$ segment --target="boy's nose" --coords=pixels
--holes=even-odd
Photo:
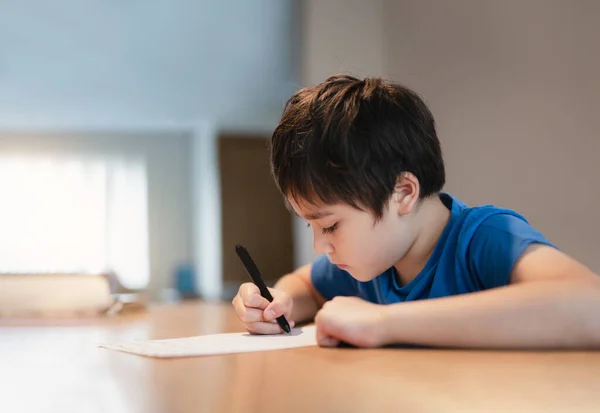
[[[313,248],[316,254],[320,255],[323,254],[330,254],[334,252],[333,245],[326,240],[325,237],[317,235],[313,230]]]

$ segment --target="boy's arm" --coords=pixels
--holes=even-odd
[[[363,346],[378,346],[395,343],[407,343],[423,345],[474,348],[600,348],[600,278],[586,267],[552,247],[537,245],[531,245],[517,262],[511,273],[511,283],[507,286],[463,295],[382,306],[372,304],[353,298],[335,299],[325,305],[317,317],[318,339],[322,345],[336,345],[340,340]]]
[[[290,318],[297,323],[313,320],[316,314],[323,304],[325,300],[317,291],[313,285],[311,278],[311,264],[307,264],[291,273],[284,276],[278,280],[274,287],[277,290],[282,290],[292,297],[293,303],[292,313]]]

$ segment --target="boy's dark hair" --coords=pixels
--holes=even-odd
[[[326,204],[342,202],[360,209],[365,208],[373,212],[377,219],[381,218],[386,204],[393,192],[397,177],[406,172],[414,174],[420,182],[420,199],[441,192],[445,182],[445,170],[439,141],[436,133],[433,115],[419,96],[408,88],[377,78],[358,79],[347,75],[336,75],[315,86],[299,90],[287,102],[281,119],[272,136],[271,143],[271,167],[278,189],[286,196],[311,202],[320,201]]]

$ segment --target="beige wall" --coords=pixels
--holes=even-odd
[[[381,0],[366,1],[360,0],[310,0],[302,2],[301,15],[302,80],[305,85],[317,83],[331,75],[339,72],[360,74],[364,76],[371,75],[379,75],[384,71],[385,54],[384,29],[382,23],[382,19],[385,1]]]
[[[304,12],[304,84],[316,83],[337,70],[360,75],[383,75],[405,83],[423,95],[436,117],[447,164],[448,182],[446,189],[472,205],[492,203],[520,211],[555,244],[600,272],[600,257],[597,240],[600,233],[600,193],[598,189],[600,141],[595,130],[600,109],[600,3],[591,1],[532,0],[491,1],[464,0],[448,2],[431,0],[381,1],[369,2],[333,0],[308,0]],[[303,244],[311,242],[305,232]]]

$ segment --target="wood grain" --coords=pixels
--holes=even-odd
[[[600,412],[600,352],[551,352],[473,351],[419,349],[379,349],[373,350],[306,348],[256,353],[166,360],[148,358],[96,348],[100,342],[171,338],[212,333],[242,331],[229,304],[192,302],[178,305],[151,307],[148,312],[88,321],[37,325],[31,320],[20,326],[4,319],[0,325],[0,412],[213,412],[480,412]]]

